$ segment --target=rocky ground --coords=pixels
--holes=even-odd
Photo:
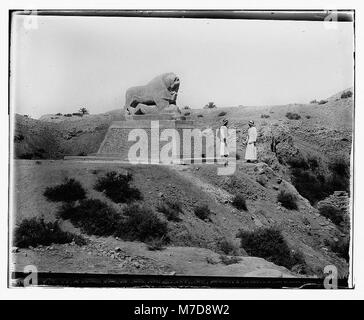
[[[289,188],[292,192],[296,192],[292,185],[276,174],[265,163],[251,164],[237,163],[237,173],[233,177],[216,176],[216,165],[161,166],[106,164],[101,163],[45,160],[40,161],[26,160],[17,160],[15,169],[14,204],[16,213],[14,223],[18,223],[23,219],[42,215],[47,221],[55,220],[59,205],[46,200],[43,193],[47,186],[61,183],[65,177],[76,178],[87,189],[89,197],[101,199],[117,209],[121,206],[114,203],[92,188],[97,178],[112,170],[123,172],[127,171],[133,174],[134,184],[144,195],[143,203],[154,209],[164,199],[175,199],[181,202],[183,209],[182,222],[168,222],[169,234],[171,242],[167,249],[159,252],[148,251],[143,243],[128,243],[110,238],[92,238],[90,244],[84,248],[76,246],[58,245],[49,250],[23,249],[15,255],[17,266],[22,266],[32,260],[44,267],[49,266],[53,271],[62,270],[56,262],[58,258],[65,262],[65,269],[68,263],[76,267],[79,257],[86,255],[87,259],[82,264],[86,269],[99,264],[100,256],[107,256],[106,268],[118,270],[121,262],[117,253],[109,253],[118,247],[128,249],[127,258],[122,257],[122,261],[129,270],[133,265],[132,261],[142,260],[148,256],[155,260],[150,267],[145,263],[148,272],[176,272],[180,274],[199,273],[223,274],[234,275],[228,270],[232,269],[240,274],[265,269],[283,270],[282,268],[266,262],[259,266],[263,259],[251,260],[241,248],[240,256],[243,260],[234,267],[219,263],[219,249],[217,243],[222,239],[230,239],[239,248],[239,239],[235,237],[239,230],[253,230],[257,228],[275,226],[280,228],[291,247],[302,252],[312,274],[320,275],[324,266],[328,264],[335,264],[339,269],[342,276],[347,275],[347,265],[344,259],[339,258],[326,247],[325,239],[341,238],[342,234],[331,221],[319,215],[316,209],[310,206],[306,199],[299,197],[299,210],[289,210],[282,207],[277,201],[276,196],[279,190]],[[208,204],[212,214],[211,221],[200,220],[193,213],[194,207],[200,204]],[[239,211],[231,205],[232,196],[238,192],[243,193],[247,200],[248,211]],[[67,221],[61,225],[65,231],[80,232]],[[265,187],[256,181],[260,177],[266,177]],[[186,256],[180,262],[176,257],[183,252]],[[158,256],[163,256],[166,262],[161,264]],[[138,272],[143,269],[136,267],[132,271]],[[168,256],[168,251],[174,254]],[[191,263],[185,264],[189,259]],[[139,250],[140,254],[135,254]]]

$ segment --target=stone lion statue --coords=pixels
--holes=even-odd
[[[143,86],[130,87],[126,92],[125,103],[125,113],[127,116],[134,115],[139,115],[155,113],[180,113],[179,109],[176,105],[177,96],[180,84],[179,78],[173,73],[165,73],[154,78],[147,84]]]

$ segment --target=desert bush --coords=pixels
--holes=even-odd
[[[287,118],[291,120],[298,120],[302,117],[298,114],[296,113],[287,112],[286,115]]]
[[[83,115],[88,114],[89,114],[89,110],[88,112],[87,108],[83,107],[81,107],[78,112],[78,113]]]
[[[304,198],[308,199],[312,206],[326,197],[331,193],[331,186],[328,182],[327,178],[323,175],[318,173],[311,172],[310,170],[305,170],[298,168],[294,168],[291,172],[293,184],[297,190]]]
[[[47,187],[43,194],[49,201],[58,202],[64,201],[65,202],[72,202],[77,200],[81,200],[86,198],[86,190],[82,187],[81,183],[74,179],[70,179],[66,178],[63,184],[58,185],[51,187]]]
[[[65,117],[72,117],[72,114],[68,113],[69,114],[64,114]]]
[[[312,117],[310,115],[306,115],[306,119],[310,119]]]
[[[157,209],[159,212],[163,213],[167,220],[176,222],[181,221],[180,217],[179,216],[182,211],[182,204],[177,201],[173,201],[167,200],[162,203],[160,203]]]
[[[24,136],[23,134],[18,134],[14,135],[14,141],[15,143],[23,141],[25,137]]]
[[[241,258],[234,256],[220,255],[220,260],[223,264],[228,265],[239,263],[241,260]]]
[[[157,238],[149,240],[146,244],[147,244],[147,246],[148,250],[153,251],[159,251],[165,249],[165,242],[163,237],[161,238]]]
[[[353,94],[352,91],[347,91],[343,93],[342,92],[341,99],[345,99],[351,97],[352,97]]]
[[[198,114],[197,117],[203,117],[203,115],[202,114]]]
[[[319,162],[317,158],[313,157],[309,157],[307,160],[308,165],[311,170],[317,170],[315,169],[319,168]]]
[[[282,205],[284,207],[290,210],[296,210],[298,209],[297,202],[297,197],[293,194],[287,191],[281,190],[283,191],[280,191],[277,197],[278,203],[279,201]]]
[[[237,255],[238,253],[238,249],[234,243],[232,241],[225,238],[224,238],[220,240],[217,245],[219,250],[223,252],[224,254],[229,255]]]
[[[240,160],[241,159],[241,155],[238,153],[237,152],[235,156],[236,160]]]
[[[318,102],[317,101],[315,98],[314,100],[310,101],[310,104],[314,104]]]
[[[185,111],[184,116],[190,116],[191,114],[191,112],[186,112]]]
[[[28,160],[33,159],[33,153],[23,153],[19,155],[18,158],[21,159],[26,159]]]
[[[320,105],[325,104],[329,101],[325,100],[320,100],[318,103]]]
[[[208,102],[210,103],[206,104],[204,108],[207,109],[209,109],[216,108],[216,104],[215,106],[214,102]]]
[[[113,235],[121,228],[122,220],[122,216],[112,208],[105,203],[97,199],[88,199],[86,200],[82,200],[79,205],[68,204],[64,204],[58,212],[58,216],[63,219],[67,220],[69,219],[75,226],[80,228],[85,233],[90,235],[105,236],[109,236]]]
[[[71,114],[74,116],[77,116],[82,117],[83,115],[83,113],[77,112]]]
[[[266,114],[262,114],[261,117],[262,118],[270,118],[270,115]]]
[[[303,156],[299,155],[292,157],[291,158],[287,160],[287,162],[290,166],[292,168],[308,169],[309,167],[309,165],[307,161]]]
[[[131,204],[122,212],[127,218],[122,224],[121,228],[117,231],[116,235],[122,238],[129,240],[150,241],[153,239],[162,239],[166,242],[169,240],[167,235],[168,231],[166,222],[159,219],[157,215],[150,209],[136,204]]]
[[[339,225],[342,223],[340,222],[344,222],[345,218],[344,213],[339,209],[334,206],[330,205],[324,205],[319,208],[319,214],[331,220],[334,224]]]
[[[195,206],[194,212],[197,217],[202,220],[210,219],[211,212],[208,206],[209,205],[201,205],[196,207]]]
[[[329,167],[333,174],[336,174],[343,177],[349,177],[350,175],[350,163],[344,159],[340,158],[335,158],[330,162]]]
[[[86,240],[82,237],[71,233],[62,231],[59,226],[58,222],[45,222],[43,218],[32,218],[28,219],[24,219],[15,229],[14,240],[14,245],[18,247],[25,248],[31,246],[35,247],[41,245],[62,244],[67,243],[74,242],[79,245],[83,245],[86,244]]]
[[[218,114],[219,117],[224,116],[227,114],[225,111],[223,111]]]
[[[350,256],[349,257],[350,242],[348,237],[344,238],[337,241],[336,242],[332,240],[325,240],[325,245],[329,247],[332,252],[336,253],[339,257],[343,258],[348,262],[349,262]]]
[[[263,258],[274,263],[285,267],[289,269],[297,265],[304,265],[305,263],[301,253],[293,251],[289,248],[283,236],[279,230],[272,228],[266,229],[258,229],[254,231],[246,231],[240,230],[236,237],[241,238],[241,246],[249,255]]]
[[[323,199],[331,194],[335,191],[345,191],[350,192],[350,166],[349,162],[340,158],[332,160],[328,167],[330,172],[328,172],[322,168],[318,159],[314,157],[310,157],[306,159],[298,157],[288,160],[289,165],[290,163],[292,180],[293,184],[301,195],[310,201],[312,205]]]
[[[167,223],[160,220],[156,214],[148,208],[133,204],[127,206],[121,214],[105,203],[97,199],[88,199],[80,201],[79,205],[69,204],[64,204],[58,213],[59,217],[66,220],[70,220],[73,224],[87,234],[99,236],[117,236],[125,240],[149,241],[162,238],[165,242],[168,240],[167,233]]]
[[[136,188],[131,187],[130,184],[133,178],[130,173],[125,174],[119,174],[115,171],[111,171],[104,176],[99,178],[94,187],[94,189],[105,194],[109,198],[113,201],[117,203],[122,203],[129,202],[142,199],[141,192]]]
[[[247,211],[246,201],[243,195],[239,194],[235,195],[232,201],[232,205],[239,210],[242,210]]]

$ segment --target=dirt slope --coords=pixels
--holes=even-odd
[[[17,160],[16,165],[16,173],[15,222],[20,222],[23,218],[43,215],[45,219],[54,220],[58,205],[47,201],[42,194],[47,186],[59,184],[66,177],[76,178],[87,188],[89,197],[101,199],[119,210],[122,206],[113,203],[92,188],[98,176],[112,170],[121,172],[130,171],[134,177],[134,185],[139,188],[144,196],[143,202],[153,209],[165,198],[179,200],[183,206],[182,222],[168,222],[171,247],[197,247],[206,249],[204,253],[203,264],[209,265],[205,257],[210,257],[209,261],[216,261],[216,252],[220,252],[217,243],[222,239],[229,239],[239,246],[239,239],[235,237],[239,229],[250,230],[261,227],[275,226],[280,228],[292,249],[301,251],[312,274],[321,275],[324,265],[333,264],[339,267],[340,275],[347,275],[347,263],[325,248],[324,240],[342,236],[330,221],[318,215],[317,210],[311,207],[306,199],[301,197],[299,201],[299,211],[292,211],[281,207],[276,200],[278,190],[284,188],[294,188],[283,180],[278,184],[279,179],[266,164],[253,165],[239,164],[237,175],[230,177],[216,176],[216,165],[198,165],[171,167],[161,166],[129,165],[60,161],[44,161],[40,164],[29,160]],[[240,211],[231,206],[230,201],[235,192],[242,192],[247,199],[248,211]],[[210,221],[204,221],[197,218],[193,212],[195,205],[208,204],[213,214]],[[265,175],[269,181],[264,188],[256,180],[258,175]],[[194,269],[194,273],[202,272],[197,265],[186,270]],[[195,255],[188,249],[177,249],[187,252],[190,257]],[[176,271],[176,266],[169,260],[168,264]],[[67,223],[63,226],[68,229],[73,227]],[[111,242],[109,249],[117,245]],[[140,243],[138,246],[145,249],[145,245]],[[214,274],[218,271],[213,268],[210,270]],[[240,255],[245,256],[245,251],[241,250]],[[250,271],[257,269],[250,266]],[[226,272],[225,267],[220,272]],[[107,244],[112,240],[105,240]],[[142,257],[147,256],[143,252]]]

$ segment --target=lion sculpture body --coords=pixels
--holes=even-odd
[[[180,113],[179,109],[176,105],[177,96],[179,88],[180,82],[179,78],[173,73],[165,73],[154,78],[147,84],[143,86],[130,87],[126,92],[124,111],[127,116],[134,115],[169,113]]]

